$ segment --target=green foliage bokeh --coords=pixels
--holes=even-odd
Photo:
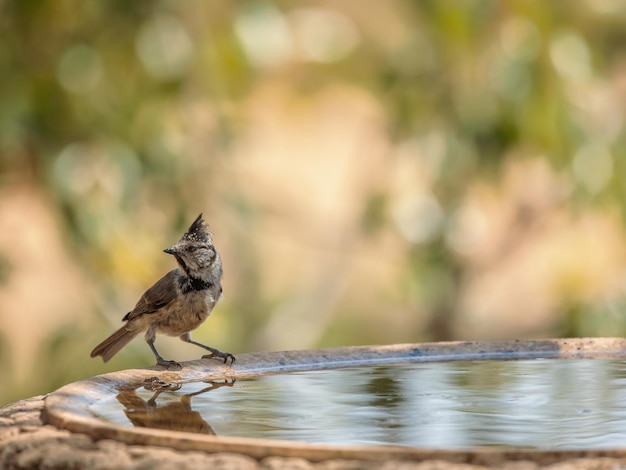
[[[282,87],[292,95],[294,116],[327,89],[359,91],[383,116],[373,125],[391,148],[407,148],[418,140],[427,159],[436,154],[436,175],[428,188],[436,202],[438,229],[418,240],[403,239],[398,291],[381,300],[389,308],[337,300],[313,346],[462,338],[455,327],[464,313],[457,300],[473,275],[466,258],[451,250],[446,233],[476,183],[498,188],[511,162],[536,157],[567,183],[567,197],[556,205],[574,214],[607,210],[623,224],[626,176],[624,114],[626,108],[625,1],[490,1],[288,2],[118,1],[96,2],[8,0],[0,3],[0,189],[5,196],[19,186],[42,195],[61,233],[62,246],[87,282],[90,311],[76,312],[77,322],[60,321],[38,344],[36,367],[0,394],[0,402],[47,391],[69,381],[106,370],[87,356],[90,348],[112,330],[115,314],[121,318],[131,295],[136,296],[168,266],[159,251],[177,238],[196,213],[217,214],[238,229],[228,233],[211,223],[218,244],[226,238],[237,265],[225,266],[238,289],[227,293],[218,318],[210,318],[219,328],[220,348],[236,352],[271,346],[256,334],[297,294],[287,291],[269,296],[262,283],[274,265],[263,262],[257,240],[260,221],[283,214],[281,208],[255,205],[254,182],[232,178],[231,167],[241,163],[242,136],[253,134],[248,103],[268,86]],[[563,290],[550,327],[520,334],[591,335],[620,334],[624,329],[621,286],[612,292],[608,308],[603,296],[578,297],[579,280],[573,275],[554,288]],[[373,184],[355,204],[361,211],[356,239],[365,246],[391,234],[401,240],[391,214],[394,187]],[[152,363],[149,350],[140,344],[106,368],[140,366]],[[522,240],[540,217],[522,201],[512,217]],[[5,289],[16,270],[6,244],[0,244],[0,289]],[[9,375],[17,377],[14,354],[5,335],[0,333],[0,358]],[[333,290],[322,283],[298,301],[311,303]],[[1,333],[11,321],[29,322],[28,305],[20,318],[9,317],[0,304]],[[277,171],[275,184],[298,177]],[[503,250],[515,251],[517,231],[511,242]],[[394,151],[389,150],[385,166],[392,167]],[[286,227],[298,227],[298,220],[285,220]]]

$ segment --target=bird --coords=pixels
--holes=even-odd
[[[216,358],[223,359],[224,363],[234,363],[235,358],[234,354],[223,352],[193,340],[190,332],[200,326],[208,317],[222,294],[221,280],[223,273],[221,258],[212,241],[212,236],[201,213],[176,243],[162,251],[175,257],[178,267],[170,271],[144,293],[131,311],[122,318],[124,325],[95,347],[91,353],[91,358],[101,356],[105,363],[139,334],[145,332],[145,340],[156,358],[157,364],[169,368],[182,368],[179,362],[164,359],[158,352],[154,344],[157,333],[172,336],[177,336],[183,341],[200,347],[211,352],[201,358]]]

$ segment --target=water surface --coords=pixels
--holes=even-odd
[[[231,436],[283,439],[312,443],[375,445],[389,444],[433,448],[459,448],[475,446],[504,446],[542,449],[555,448],[598,449],[624,446],[626,442],[626,361],[601,359],[579,360],[546,360],[447,362],[341,369],[267,376],[230,383],[186,383],[180,389],[157,392],[140,387],[127,390],[92,405],[91,410],[96,416],[120,424]]]

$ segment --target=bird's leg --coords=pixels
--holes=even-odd
[[[157,360],[157,364],[165,367],[169,369],[171,367],[176,367],[174,368],[182,369],[181,365],[177,362],[172,360],[166,360],[160,356],[155,347],[153,341],[147,343],[149,345]]]
[[[154,345],[155,337],[155,331],[151,326],[146,333],[145,339],[151,349],[157,360],[157,364],[165,367],[169,369],[171,367],[175,367],[179,369],[182,369],[181,365],[177,362],[172,360],[166,360],[159,354]]]
[[[208,346],[193,340],[192,339],[190,333],[186,333],[180,336],[180,338],[183,341],[188,343],[193,344],[207,350],[212,353],[209,355],[203,355],[202,358],[222,358],[226,364],[230,358],[231,364],[234,363],[236,358],[233,354],[229,353],[222,352],[217,349]]]

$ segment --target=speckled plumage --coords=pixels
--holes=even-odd
[[[177,362],[165,360],[158,353],[154,345],[155,338],[157,333],[173,336],[179,336],[181,340],[197,345],[212,353],[202,357],[216,357],[234,361],[235,357],[229,353],[225,353],[192,340],[190,333],[207,319],[221,295],[222,261],[214,246],[206,223],[200,214],[181,238],[170,248],[163,251],[176,257],[178,267],[165,275],[144,293],[133,309],[124,316],[125,325],[119,329],[97,346],[91,353],[91,357],[102,356],[105,363],[137,335],[145,331],[145,339],[155,355],[158,364],[165,366],[180,366]]]

